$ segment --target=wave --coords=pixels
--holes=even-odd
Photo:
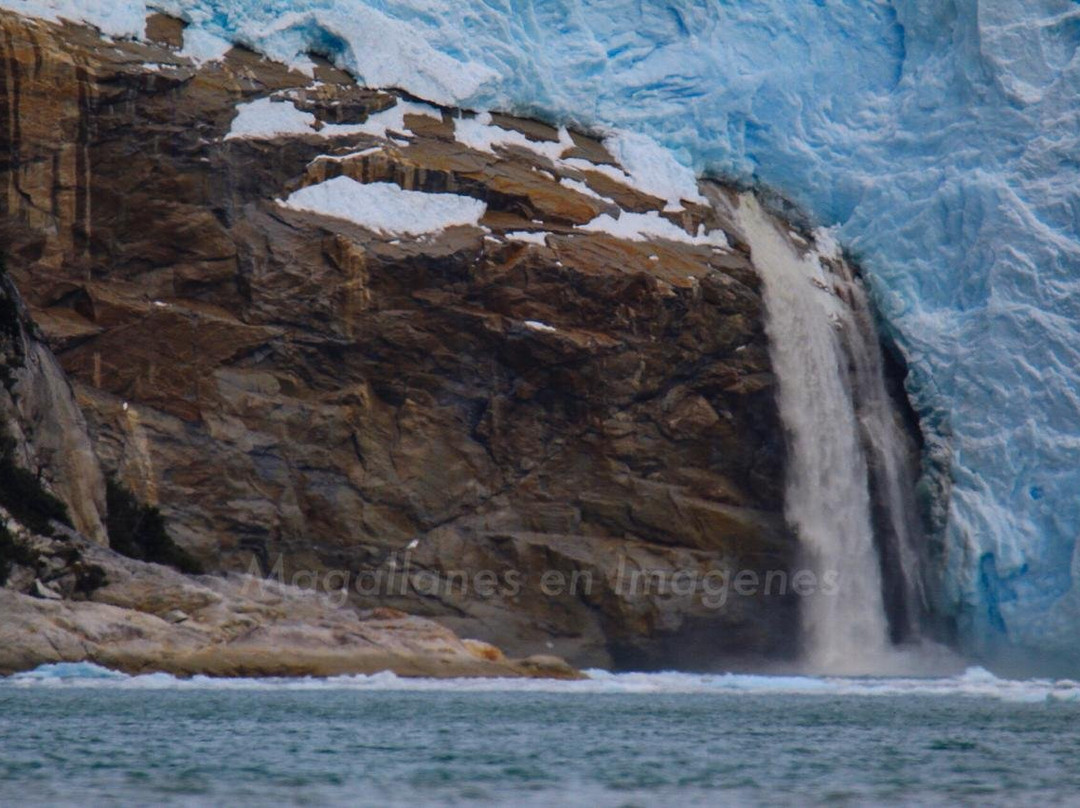
[[[587,679],[575,681],[532,679],[452,679],[406,678],[390,673],[320,678],[216,678],[201,676],[182,678],[163,673],[128,675],[90,663],[64,663],[47,665],[0,680],[0,688],[87,688],[133,690],[322,690],[397,691],[464,693],[514,693],[663,695],[777,695],[835,697],[960,697],[1024,703],[1080,702],[1080,682],[1071,680],[1001,678],[980,667],[974,667],[957,676],[940,678],[867,677],[824,677],[789,675],[658,673],[617,673],[601,670],[586,670]]]

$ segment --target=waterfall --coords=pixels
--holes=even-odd
[[[867,455],[870,488],[875,509],[873,522],[884,582],[885,605],[894,642],[910,641],[918,637],[917,609],[927,606],[919,575],[916,538],[919,534],[915,489],[917,474],[917,454],[887,387],[883,356],[870,303],[864,286],[854,275],[849,264],[841,261],[834,264],[834,288],[849,305],[850,323],[844,343],[851,358],[852,382],[862,444]]]
[[[824,585],[801,604],[803,648],[806,666],[814,672],[852,674],[881,672],[895,667],[884,581],[889,581],[893,637],[906,637],[915,627],[910,605],[915,582],[912,531],[914,514],[909,447],[885,383],[884,364],[866,292],[841,258],[804,241],[763,210],[754,195],[744,194],[733,214],[749,245],[754,264],[762,278],[770,349],[778,386],[778,404],[789,447],[785,505],[786,517],[797,532],[803,552],[801,567],[812,571]]]

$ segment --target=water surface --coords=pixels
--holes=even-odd
[[[824,679],[785,677],[603,674],[583,683],[404,680],[388,675],[320,680],[178,680],[168,676],[125,677],[88,666],[59,666],[0,681],[0,805],[117,806],[155,805],[480,806],[951,805],[1080,805],[1080,682],[1011,682],[975,670],[954,679]]]

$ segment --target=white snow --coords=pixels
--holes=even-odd
[[[573,147],[574,143],[565,126],[558,130],[558,141],[540,141],[530,139],[523,133],[493,125],[490,114],[482,113],[473,118],[462,118],[455,120],[455,137],[461,143],[479,151],[494,153],[496,146],[506,147],[515,146],[523,148],[543,156],[558,164],[564,152]]]
[[[449,105],[478,92],[498,79],[498,73],[492,68],[454,56],[419,32],[416,19],[397,19],[395,14],[357,2],[332,2],[328,0],[302,0],[270,3],[258,0],[154,0],[152,5],[219,36],[241,40],[272,58],[302,69],[311,66],[306,54],[312,50],[329,53],[371,87],[406,87],[418,96]],[[68,0],[71,4],[84,7],[106,4],[104,0]],[[436,3],[429,10],[438,13],[452,12],[452,4]],[[425,8],[406,5],[407,16],[424,15]],[[137,0],[120,0],[125,5],[143,7]]]
[[[318,155],[312,162],[324,161],[335,162],[340,162],[358,157],[366,156],[380,152],[384,149],[380,146],[375,146],[338,155]]]
[[[225,140],[246,138],[255,139],[270,139],[281,136],[298,135],[313,135],[324,138],[362,134],[386,138],[389,131],[400,131],[405,128],[404,117],[409,114],[426,116],[441,119],[441,112],[430,105],[402,100],[389,109],[372,115],[363,124],[325,124],[317,130],[317,116],[299,110],[293,101],[286,98],[262,98],[236,106],[238,113]]]
[[[641,192],[664,200],[668,211],[681,211],[683,200],[707,205],[707,199],[701,195],[694,172],[677,161],[673,153],[648,136],[622,131],[611,130],[603,142],[622,167],[595,163],[582,158],[563,158],[564,154],[575,146],[567,127],[559,127],[557,141],[534,141],[522,133],[493,125],[491,114],[481,113],[473,118],[463,118],[455,121],[455,136],[458,141],[476,150],[494,153],[496,146],[506,147],[515,146],[527,149],[549,159],[556,167],[596,171]],[[559,184],[594,198],[610,202],[581,181],[563,177]]]
[[[145,29],[146,6],[143,0],[0,0],[0,8],[5,8],[25,15],[53,21],[68,20],[75,22],[84,21],[97,27],[106,34],[118,37],[140,37]]]
[[[556,328],[548,324],[541,321],[531,320],[527,320],[523,323],[528,329],[539,332],[548,333],[553,333],[558,332]]]
[[[817,249],[821,256],[838,260],[842,258],[842,249],[837,236],[836,228],[827,228],[822,227],[815,229],[813,234]]]
[[[183,47],[179,55],[189,58],[198,65],[221,60],[233,46],[230,41],[200,28],[188,27],[183,33]]]
[[[608,214],[602,214],[590,222],[577,228],[582,231],[606,233],[617,238],[635,241],[648,241],[654,239],[661,239],[699,246],[710,246],[727,247],[728,243],[725,235],[720,229],[706,233],[702,227],[695,237],[654,211],[642,214],[623,211],[617,219]]]
[[[292,101],[263,98],[237,106],[237,115],[225,140],[249,138],[254,139],[270,139],[278,136],[299,134],[304,135],[315,134],[314,126],[317,122],[315,115],[298,110]]]
[[[648,136],[622,131],[611,130],[603,142],[622,167],[594,163],[582,158],[562,158],[575,145],[566,127],[559,127],[557,141],[534,141],[522,133],[493,125],[491,114],[481,113],[475,117],[455,120],[455,136],[458,141],[476,150],[494,153],[496,146],[506,147],[515,146],[530,150],[551,160],[557,167],[596,171],[632,188],[666,201],[666,210],[674,211],[681,210],[683,200],[707,205],[707,201],[700,193],[694,172],[677,161],[673,153]],[[570,178],[562,178],[560,183],[581,193],[599,199],[604,199],[586,184]]]
[[[611,199],[604,197],[595,191],[586,183],[567,177],[560,178],[560,184],[569,189],[577,192],[581,194],[610,204],[615,204]]]
[[[618,131],[605,139],[604,144],[629,176],[632,185],[641,191],[666,200],[668,210],[681,210],[683,200],[700,204],[708,204],[708,200],[700,193],[695,172],[678,161],[672,151],[662,146],[649,136],[628,131]]]
[[[486,211],[486,204],[476,199],[450,194],[432,194],[404,190],[395,184],[381,183],[363,184],[346,177],[339,177],[295,191],[282,205],[293,210],[311,212],[350,221],[385,235],[420,235],[440,232],[449,227],[471,225],[476,227]]]
[[[356,133],[361,133],[384,138],[388,138],[388,131],[404,132],[406,128],[404,119],[407,115],[424,116],[438,120],[442,120],[442,112],[436,107],[427,104],[400,99],[394,107],[372,115],[363,124],[353,125],[334,125],[326,128],[333,129],[339,134]]]
[[[534,244],[542,246],[546,246],[546,241],[547,233],[541,232],[517,231],[505,233],[506,240],[510,241]]]

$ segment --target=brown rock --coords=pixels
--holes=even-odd
[[[469,652],[479,659],[494,662],[500,662],[506,659],[502,651],[489,643],[477,640],[465,639],[462,642]]]
[[[94,541],[104,544],[107,539],[104,525],[105,507],[104,478],[87,430],[86,422],[61,367],[30,320],[20,297],[7,277],[0,277],[0,399],[1,450],[13,463],[35,480],[38,487],[62,501],[73,526]],[[12,489],[8,480],[8,496],[26,497],[30,494],[22,487]]]
[[[477,643],[465,643],[439,624],[389,609],[376,621],[357,621],[355,611],[326,595],[245,576],[188,578],[163,567],[129,560],[74,536],[61,540],[32,539],[38,567],[77,551],[82,561],[101,568],[105,584],[83,592],[81,600],[66,599],[40,580],[33,581],[30,596],[0,587],[0,609],[6,617],[0,626],[0,674],[8,674],[49,663],[89,661],[129,673],[165,672],[183,676],[327,676],[391,671],[403,676],[476,676],[569,678],[578,674],[561,660],[510,662],[494,647],[479,653]]]
[[[547,655],[534,655],[520,661],[522,668],[542,678],[565,679],[586,679],[584,675],[575,670],[559,657]]]
[[[360,121],[397,102],[394,94],[358,87],[327,63],[317,64],[325,86],[237,47],[223,62],[197,68],[177,56],[168,24],[152,20],[155,43],[104,43],[89,29],[35,23],[0,12],[9,91],[0,98],[12,126],[0,130],[0,200],[11,234],[11,270],[75,386],[101,462],[146,501],[160,505],[175,539],[216,571],[279,570],[285,582],[298,575],[384,576],[410,564],[403,588],[350,589],[355,605],[423,614],[521,657],[549,648],[581,665],[710,665],[734,655],[783,653],[796,613],[785,598],[739,598],[713,609],[697,594],[683,599],[621,589],[620,569],[705,573],[727,562],[756,570],[787,567],[796,547],[781,518],[783,446],[775,405],[758,281],[746,254],[664,241],[626,241],[573,228],[603,213],[662,211],[666,203],[587,167],[566,168],[520,146],[477,152],[454,140],[454,114],[408,117],[396,136],[224,141],[238,102],[289,91],[300,106],[328,123]],[[455,228],[415,240],[384,236],[347,222],[286,210],[274,202],[293,190],[337,175],[483,199],[488,208],[480,228]],[[210,583],[191,591],[102,590],[99,608],[183,609],[195,625]],[[262,667],[280,629],[263,629],[232,649],[221,671]],[[590,590],[545,594],[540,580],[547,570],[593,580]],[[684,228],[728,227],[713,210],[694,206],[668,217]],[[571,156],[598,164],[614,162],[599,141],[575,132]],[[496,122],[537,142],[557,139],[550,127],[501,115]],[[457,581],[462,572],[470,586],[421,592],[414,580]],[[546,234],[544,245],[507,241],[505,233],[523,229]],[[320,645],[310,665],[328,670],[346,665]],[[212,664],[187,645],[175,669]],[[566,187],[561,179],[581,180],[608,202]],[[501,586],[476,586],[479,573],[492,573]],[[117,661],[137,668],[137,652]]]
[[[151,41],[179,51],[184,45],[184,34],[185,24],[177,19],[161,13],[152,13],[147,17],[145,33],[147,39]]]

